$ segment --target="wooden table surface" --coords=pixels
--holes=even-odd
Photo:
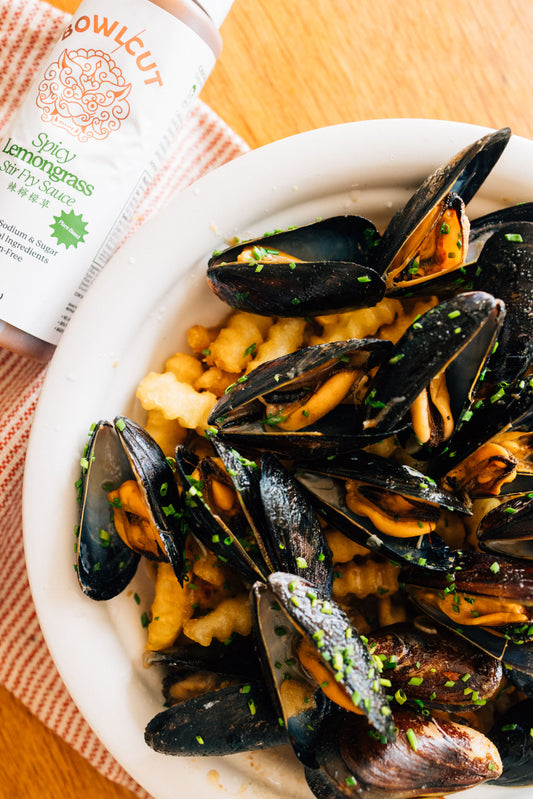
[[[531,76],[533,72],[533,51],[530,38],[533,30],[533,5],[530,0],[479,0],[469,3],[422,3],[418,0],[281,0],[237,0],[222,29],[225,49],[201,96],[252,147],[313,128],[348,121],[376,118],[415,117],[457,120],[495,127],[510,126],[514,133],[533,139],[533,113],[531,109]],[[131,799],[133,794],[101,777],[85,760],[36,720],[4,689],[0,689],[0,799]],[[73,12],[80,0],[53,0],[54,5]]]

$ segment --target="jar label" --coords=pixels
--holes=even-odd
[[[166,153],[189,108],[202,87],[216,60],[209,46],[184,23],[147,0],[84,0],[46,62],[44,70],[29,91],[0,147],[0,319],[56,345],[86,290],[120,244],[132,212],[163,162]]]

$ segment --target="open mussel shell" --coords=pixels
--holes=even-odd
[[[265,453],[257,464],[242,457],[236,450],[226,445],[214,435],[211,440],[217,454],[221,457],[234,485],[241,505],[254,533],[254,537],[270,572],[283,571],[302,576],[311,581],[322,591],[331,594],[332,588],[332,556],[312,504],[297,481],[272,453]]]
[[[246,420],[259,421],[267,428],[290,431],[304,429],[339,404],[357,387],[363,373],[383,360],[391,348],[391,343],[377,339],[352,339],[305,347],[260,365],[235,383],[217,402],[209,415],[208,422],[225,428],[232,423]],[[339,375],[347,376],[347,382],[339,394],[335,395],[332,383]],[[327,393],[334,396],[333,401],[321,395]],[[313,407],[319,399],[320,412]],[[275,407],[275,412],[269,414],[268,406]],[[291,409],[296,406],[297,419],[293,420],[295,413]]]
[[[266,684],[269,688],[273,704],[277,711],[296,755],[301,762],[314,767],[316,762],[314,753],[321,723],[330,705],[324,693],[309,681],[309,676],[304,673],[297,655],[300,632],[286,615],[273,592],[265,584],[257,582],[253,587],[251,598],[254,625],[257,635],[260,660]]]
[[[96,600],[107,600],[121,593],[134,576],[140,559],[140,554],[129,548],[122,540],[115,529],[107,492],[118,488],[125,480],[133,479],[133,473],[114,426],[106,421],[99,421],[94,427],[84,461],[82,480],[81,504],[77,551],[77,574],[80,585],[85,594]]]
[[[400,519],[396,522],[395,501],[402,502],[406,498],[412,500],[412,509],[409,521],[414,522],[417,529],[424,521],[436,522],[443,508],[469,513],[468,507],[450,493],[442,491],[433,481],[410,466],[394,463],[387,459],[362,451],[324,462],[298,465],[295,476],[309,493],[321,515],[348,537],[376,552],[395,561],[421,563],[429,569],[447,570],[451,562],[451,554],[449,549],[435,532],[405,536]],[[347,480],[357,481],[359,492],[366,492],[369,502],[375,502],[376,513],[386,519],[390,513],[390,528],[398,527],[398,535],[388,534],[378,527],[368,515],[362,515],[351,508],[347,494]],[[390,499],[384,510],[380,512],[380,501],[388,495]]]
[[[162,711],[149,722],[145,730],[145,741],[152,749],[163,754],[187,756],[221,756],[277,746],[287,742],[286,732],[279,724],[268,690],[262,681],[254,680],[218,690],[186,700]]]
[[[503,382],[510,384],[523,376],[533,360],[533,296],[531,289],[533,278],[533,221],[515,221],[500,226],[496,232],[488,239],[478,259],[473,285],[474,290],[480,288],[503,300],[506,308],[506,316],[498,336],[498,345],[488,362],[487,382],[495,386]]]
[[[221,481],[229,481],[229,477],[221,471],[210,457],[200,458],[181,444],[176,449],[176,471],[183,488],[184,506],[184,515],[191,530],[199,540],[213,552],[220,560],[236,569],[239,574],[251,583],[258,579],[264,580],[269,570],[255,542],[247,542],[244,537],[248,532],[248,521],[242,513],[234,515],[231,520],[223,517],[223,510],[218,508],[210,496],[210,482],[212,478]]]
[[[317,799],[334,799],[362,797],[369,799],[415,799],[422,796],[439,796],[467,789],[500,775],[502,769],[501,760],[494,744],[483,734],[465,725],[446,720],[423,716],[405,708],[396,712],[394,717],[397,733],[395,741],[384,745],[379,736],[374,736],[365,719],[349,713],[332,715],[324,725],[317,750],[318,770],[306,769],[306,779]]]
[[[117,416],[113,422],[138,485],[152,524],[158,536],[156,544],[160,552],[160,559],[169,561],[179,582],[183,582],[185,570],[184,545],[184,535],[181,516],[181,500],[172,468],[158,444],[142,427],[127,417]]]
[[[533,494],[527,494],[522,496],[515,497],[491,510],[482,519],[476,531],[477,538],[480,548],[485,551],[528,560],[533,560]]]
[[[273,454],[265,453],[261,459],[261,469],[260,488],[266,523],[263,540],[269,541],[272,554],[271,559],[276,571],[290,573],[303,577],[324,594],[330,596],[332,591],[333,573],[332,555],[310,499],[297,480],[287,471]]]
[[[529,379],[522,379],[509,386],[501,385],[490,396],[483,398],[475,396],[468,418],[463,416],[462,423],[457,427],[447,444],[430,463],[429,468],[433,477],[439,480],[446,489],[475,498],[490,497],[498,495],[519,495],[533,490],[533,469],[531,464],[533,447],[533,385]]]
[[[208,263],[207,279],[212,291],[233,308],[269,316],[302,316],[326,314],[375,305],[383,298],[385,283],[377,272],[366,265],[368,253],[379,237],[375,227],[370,221],[358,216],[341,216],[315,222],[308,225],[239,244],[213,256]]]
[[[506,665],[533,676],[533,625],[530,620],[533,603],[533,567],[527,562],[483,553],[455,553],[454,563],[448,574],[441,574],[414,566],[405,567],[400,574],[400,584],[417,607],[426,615],[445,626]],[[509,621],[518,610],[523,618],[519,621]]]
[[[515,787],[533,785],[533,699],[527,699],[510,708],[498,721],[487,735],[497,747],[501,757],[503,766],[503,772],[495,781],[496,785]]]
[[[382,676],[391,682],[390,692],[398,696],[396,692],[400,691],[400,702],[414,700],[430,706],[436,705],[460,707],[481,705],[496,695],[502,680],[502,664],[454,635],[431,624],[428,618],[413,624],[405,622],[378,629],[369,635],[369,648],[373,655],[383,662]]]
[[[366,431],[362,430],[362,415],[355,405],[341,404],[313,425],[297,431],[280,430],[277,425],[266,425],[259,421],[228,423],[218,430],[218,438],[227,444],[253,457],[259,452],[268,451],[285,458],[305,459],[329,457],[359,449],[382,440],[384,434],[374,430]],[[400,420],[392,432],[396,433],[407,427],[408,421]]]
[[[504,128],[496,132],[486,135],[457,153],[447,164],[439,168],[424,181],[402,209],[395,214],[387,227],[379,244],[372,253],[371,265],[386,279],[387,293],[432,293],[428,288],[434,273],[421,276],[409,266],[416,257],[425,239],[430,231],[445,224],[439,208],[451,191],[459,196],[466,205],[471,200],[493,168],[508,143],[511,133],[510,128]],[[462,262],[459,258],[448,258],[443,268],[448,272],[460,267]],[[466,247],[466,241],[461,241],[461,248]],[[458,249],[454,241],[455,256]]]
[[[450,399],[449,406],[454,422],[459,419],[468,407],[472,398],[474,386],[491,351],[505,313],[503,304],[486,292],[465,292],[436,305],[412,323],[394,347],[388,359],[382,363],[370,385],[365,401],[366,417],[363,429],[378,431],[385,435],[395,428],[416,399],[436,375],[444,370]]]
[[[341,693],[348,708],[354,712],[364,714],[374,729],[387,740],[394,740],[394,726],[388,701],[384,689],[380,683],[378,673],[366,646],[342,609],[326,595],[319,592],[313,584],[297,576],[284,573],[274,573],[268,577],[267,583],[282,609],[299,631],[312,654],[309,658],[315,661],[316,668],[311,666],[306,659],[306,668],[316,674],[321,672],[327,675],[319,681],[327,695],[329,689],[336,687],[335,696],[329,695],[334,702],[338,702],[337,695]]]

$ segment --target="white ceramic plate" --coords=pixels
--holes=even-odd
[[[143,743],[144,724],[162,707],[158,674],[141,666],[144,637],[133,589],[148,603],[150,590],[140,574],[133,588],[111,602],[100,604],[86,598],[78,587],[73,567],[73,531],[77,510],[73,485],[79,474],[79,458],[91,422],[121,413],[144,419],[134,397],[137,383],[149,369],[160,370],[166,357],[185,345],[185,332],[190,323],[210,323],[225,311],[205,286],[205,260],[212,250],[236,234],[243,236],[339,213],[361,213],[382,224],[432,170],[487,130],[478,127],[438,121],[390,120],[346,124],[305,133],[258,149],[215,171],[184,192],[128,242],[99,277],[73,319],[52,361],[37,409],[29,447],[24,486],[24,523],[27,566],[35,604],[46,641],[73,699],[99,738],[129,773],[158,799],[174,799],[178,795],[215,799],[225,795],[261,799],[290,796],[296,799],[311,797],[301,769],[287,749],[221,758],[181,759],[156,754]],[[533,142],[514,137],[473,206],[473,216],[510,203],[532,200]],[[493,799],[526,797],[530,789],[509,790],[490,788]],[[487,796],[487,788],[479,788],[470,795]]]

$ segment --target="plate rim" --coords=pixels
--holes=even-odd
[[[125,276],[143,281],[142,265],[136,259],[136,249],[150,236],[158,237],[186,208],[202,209],[202,221],[195,220],[185,236],[187,250],[200,225],[207,226],[230,182],[235,191],[244,189],[251,173],[260,172],[264,181],[256,190],[261,196],[249,201],[246,211],[241,208],[241,216],[251,218],[262,207],[268,210],[295,199],[294,184],[295,174],[303,192],[330,190],[333,183],[332,163],[336,169],[334,176],[337,183],[349,180],[338,147],[342,143],[350,153],[357,143],[373,142],[377,149],[391,143],[388,168],[396,167],[410,137],[416,132],[425,142],[425,159],[431,161],[439,151],[447,150],[451,156],[463,145],[493,129],[468,123],[422,119],[377,119],[344,123],[308,131],[276,141],[242,155],[206,175],[176,196],[169,204],[130,238],[98,277],[65,332],[50,365],[39,398],[29,438],[23,482],[23,523],[25,556],[30,587],[40,626],[59,673],[79,710],[110,753],[131,776],[157,799],[167,799],[167,792],[146,768],[154,762],[151,751],[125,753],[123,743],[112,739],[113,731],[102,724],[98,709],[91,708],[87,697],[81,694],[73,663],[65,660],[65,649],[54,613],[61,610],[61,586],[51,586],[51,578],[41,576],[43,544],[37,545],[35,527],[39,517],[35,504],[35,481],[42,469],[42,447],[53,442],[55,428],[51,411],[57,408],[58,385],[65,393],[61,400],[67,405],[76,395],[80,364],[89,376],[100,374],[107,380],[112,379],[115,363],[123,357],[131,338],[124,334],[119,342],[103,341],[104,333],[98,333],[96,342],[85,339],[87,325],[93,323],[97,308],[109,313],[113,296],[118,291]],[[150,309],[159,302],[162,292],[179,278],[175,275],[170,281],[169,262],[166,255],[156,269],[156,279],[166,278],[165,286],[131,297],[131,313],[136,314],[150,301]],[[513,159],[533,147],[533,142],[513,135],[508,149]],[[421,168],[421,153],[413,147],[401,163],[403,171]],[[245,202],[239,197],[227,203],[220,215],[220,228],[230,227],[233,206]],[[75,613],[91,633],[99,627],[90,619],[92,612],[81,612],[76,601]],[[104,638],[112,654],[116,652],[117,643],[106,629]],[[215,229],[201,249],[207,250],[219,240]],[[196,776],[189,763],[183,770],[194,784]],[[133,711],[125,716],[133,723],[137,720]],[[197,783],[207,797],[204,779]],[[277,165],[273,175],[268,172],[273,161]],[[172,768],[162,768],[165,780]],[[259,788],[257,796],[268,796]],[[280,168],[289,170],[280,177]],[[50,590],[55,598],[50,601]]]

